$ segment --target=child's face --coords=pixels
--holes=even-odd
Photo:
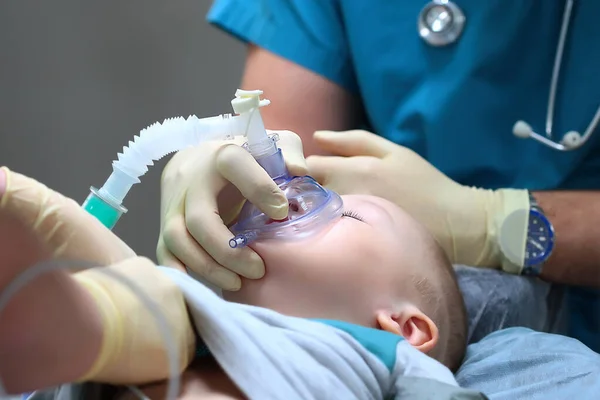
[[[423,243],[426,233],[420,225],[395,205],[378,197],[370,196],[349,195],[344,197],[344,216],[316,236],[300,241],[288,241],[270,240],[256,243],[252,246],[265,261],[267,275],[261,280],[244,280],[240,291],[224,295],[228,300],[270,308],[282,313],[299,317],[339,319],[364,325],[374,325],[376,310],[384,309],[403,299],[411,298],[413,289],[405,283],[410,281],[412,272],[422,263],[425,247]]]

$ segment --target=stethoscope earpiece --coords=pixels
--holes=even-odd
[[[513,134],[517,137],[523,139],[531,138],[549,147],[559,151],[571,151],[583,146],[600,125],[600,107],[597,108],[596,113],[583,134],[576,131],[568,131],[559,142],[553,139],[553,127],[555,100],[566,38],[568,32],[574,0],[566,0],[554,64],[550,88],[547,111],[545,131],[546,135],[541,135],[535,132],[529,124],[523,121],[517,121],[513,127]],[[430,0],[422,9],[418,18],[418,32],[422,39],[431,46],[444,46],[454,43],[463,32],[466,20],[465,14],[452,0]]]
[[[525,122],[520,120],[513,126],[513,134],[517,137],[523,139],[531,138],[556,150],[565,151],[573,150],[581,146],[586,142],[590,135],[587,133],[585,137],[576,131],[568,131],[563,137],[560,143],[554,142],[551,137],[552,136],[545,137],[535,132],[530,125]]]
[[[517,121],[513,127],[513,134],[517,137],[523,139],[529,138],[533,132],[533,130],[531,126],[525,122],[523,121]]]
[[[566,38],[569,26],[574,0],[567,0],[566,2],[554,64],[550,86],[550,92],[546,116],[545,136],[539,134],[534,131],[530,125],[523,121],[517,121],[513,127],[513,133],[516,137],[524,139],[529,138],[533,139],[555,150],[562,151],[570,151],[575,150],[583,146],[590,138],[600,123],[600,107],[596,108],[596,113],[583,134],[576,131],[570,131],[565,134],[559,142],[553,140],[553,127],[555,100],[559,78]]]
[[[579,147],[582,141],[582,136],[579,132],[575,131],[568,131],[563,137],[561,144],[570,149],[571,148]]]

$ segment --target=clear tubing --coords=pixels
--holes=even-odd
[[[142,291],[136,283],[118,272],[104,268],[99,268],[98,271],[106,274],[127,286],[135,293],[144,305],[153,315],[166,346],[169,365],[169,377],[167,389],[166,399],[170,400],[174,400],[178,397],[180,389],[179,370],[179,357],[177,349],[171,344],[176,342],[172,336],[166,319],[154,301]],[[0,292],[0,313],[5,310],[10,301],[20,290],[37,277],[44,273],[59,270],[78,270],[85,266],[83,262],[53,260],[36,264],[24,271],[15,278],[9,284],[4,290]],[[7,396],[6,390],[0,376],[0,396]],[[87,267],[91,268],[98,266],[87,263]],[[135,388],[129,387],[135,393],[139,392]]]
[[[167,155],[207,141],[218,140],[230,140],[237,136],[246,136],[248,140],[248,149],[256,159],[277,153],[277,147],[266,132],[259,108],[269,104],[269,100],[260,100],[261,91],[246,91],[238,89],[231,104],[237,115],[226,114],[200,119],[193,115],[186,119],[181,117],[165,119],[162,124],[157,122],[140,131],[124,148],[112,165],[113,171],[102,187],[98,190],[94,189],[83,204],[84,208],[111,229],[126,210],[122,205],[127,194],[154,163]]]
[[[273,150],[260,156],[253,155],[258,164],[261,166],[278,185],[290,179],[289,173],[281,150],[277,147],[276,142],[280,139],[276,133],[267,138],[272,144]],[[243,147],[247,150],[251,152],[249,143],[245,143]]]

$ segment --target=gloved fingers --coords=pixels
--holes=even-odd
[[[0,209],[0,293],[17,276],[42,261],[49,259],[51,255],[45,244],[38,235],[33,232],[31,228],[13,214],[3,209]]]
[[[311,155],[306,160],[308,168],[308,174],[322,185],[327,186],[331,181],[332,176],[336,175],[345,164],[346,158],[339,156],[331,156]]]
[[[11,171],[4,166],[0,171],[0,175],[4,175],[4,190],[0,198],[0,208],[15,216],[38,235],[55,257],[88,261],[104,264],[108,264],[136,255],[130,248],[95,218],[86,212],[74,201],[50,189],[36,180]]]
[[[380,158],[386,157],[397,145],[373,133],[362,130],[355,130],[339,132],[322,130],[314,133],[313,138],[320,148],[335,155],[348,157],[355,156],[370,156]]]
[[[220,265],[208,254],[201,248],[190,234],[186,240],[181,240],[175,243],[170,243],[172,249],[182,264],[186,266],[190,270],[210,283],[224,290],[231,291],[235,291],[241,289],[241,279],[238,274]]]
[[[228,244],[229,240],[233,235],[225,226],[216,212],[204,212],[206,204],[201,207],[196,207],[193,213],[169,218],[162,233],[165,246],[177,259],[190,269],[207,280],[225,290],[236,290],[240,288],[241,281],[237,273],[250,278],[260,278],[264,273],[264,266],[261,258],[249,248],[239,249],[231,249]],[[204,204],[200,202],[196,204]]]
[[[197,207],[192,210],[188,207],[191,197],[188,197],[186,206],[185,223],[188,231],[198,244],[220,265],[249,279],[256,279],[261,278],[264,274],[264,264],[261,258],[252,249],[248,247],[232,249],[229,245],[229,241],[233,236],[229,229],[225,226],[221,218],[217,213],[215,207],[210,207],[208,202],[199,202],[196,204],[205,204],[205,207]],[[211,267],[206,261],[206,269]]]
[[[238,189],[233,184],[229,184],[217,195],[218,212],[225,225],[229,226],[238,216],[242,208],[246,201]]]
[[[268,174],[245,149],[235,145],[227,145],[220,148],[216,156],[216,166],[218,171],[224,179],[232,183],[241,193],[244,197],[271,218],[278,220],[286,218],[288,211],[288,201],[283,192],[268,175]],[[187,193],[189,198],[191,193]]]
[[[165,188],[168,192],[173,188],[181,187],[181,181],[190,179],[194,177],[198,159],[205,159],[211,156],[216,149],[224,144],[234,144],[240,146],[247,140],[243,137],[237,136],[230,140],[218,140],[203,142],[198,145],[181,150],[175,154],[169,161],[164,168],[161,177],[161,188]]]
[[[156,253],[157,260],[159,265],[174,268],[179,270],[183,272],[187,272],[186,267],[168,248],[163,237],[163,233],[161,233],[158,241]]]
[[[282,152],[288,170],[292,176],[303,176],[307,174],[307,168],[306,160],[304,156],[302,140],[297,134],[291,131],[276,131],[278,133],[279,137],[278,145]],[[275,131],[268,131],[270,133],[275,133]]]

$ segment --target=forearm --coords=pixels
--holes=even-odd
[[[277,130],[289,130],[294,132],[302,138],[305,155],[324,154],[322,150],[317,146],[312,137],[315,130],[327,130],[342,131],[356,128],[361,120],[361,107],[360,102],[356,96],[336,84],[317,74],[294,63],[258,47],[250,46],[248,52],[242,83],[242,88],[250,90],[255,89],[263,90],[266,98],[272,101],[270,106],[261,109],[261,114],[268,129]]]
[[[547,192],[534,192],[534,196],[554,226],[555,232],[555,246],[552,254],[544,266],[541,278],[548,281],[573,285],[600,287],[600,191],[549,191]]]
[[[77,380],[88,371],[96,359],[102,342],[102,322],[90,295],[66,271],[57,271],[43,275],[18,292],[0,316],[0,376],[7,390],[11,393],[21,393]]]

